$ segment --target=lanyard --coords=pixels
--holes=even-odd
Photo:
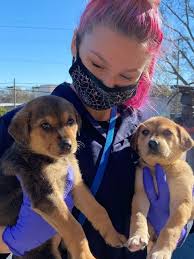
[[[90,189],[91,193],[95,196],[99,188],[103,178],[108,161],[111,149],[112,143],[113,141],[115,128],[116,120],[117,109],[116,106],[112,108],[110,118],[109,127],[107,135],[105,144],[101,158],[97,171]],[[79,223],[82,225],[83,225],[86,219],[84,215],[81,213],[80,212],[78,219]]]

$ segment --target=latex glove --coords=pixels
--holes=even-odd
[[[167,184],[165,172],[161,166],[157,164],[155,167],[155,174],[158,190],[158,194],[155,190],[153,179],[150,169],[146,166],[143,170],[143,178],[144,188],[150,203],[150,206],[147,218],[150,223],[153,227],[155,231],[155,232],[158,236],[160,232],[166,223],[169,217],[170,212],[169,211],[169,206],[170,196],[168,184]]]
[[[56,234],[56,230],[51,227],[43,218],[31,209],[31,204],[29,198],[25,192],[23,195],[23,201],[19,215],[16,225],[12,226],[7,226],[3,233],[2,238],[9,248],[14,255],[21,256],[26,252],[31,250],[39,246],[51,238]],[[73,200],[71,192],[73,185],[74,179],[73,175],[73,171],[71,167],[69,167],[67,176],[66,181],[66,188],[64,191],[64,199],[70,211],[72,210],[73,206]]]
[[[150,203],[150,206],[147,218],[150,223],[153,227],[157,236],[161,233],[160,232],[165,225],[169,217],[170,213],[169,209],[170,195],[169,189],[164,169],[158,164],[156,164],[155,169],[155,174],[158,190],[158,194],[155,190],[153,179],[150,169],[146,166],[143,170],[143,178],[144,188]],[[185,227],[182,231],[181,236],[178,242],[178,244],[183,240],[187,232],[186,229],[186,225]]]

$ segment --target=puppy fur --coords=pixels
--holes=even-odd
[[[112,246],[122,246],[125,241],[125,237],[117,233],[112,224],[105,209],[99,204],[96,201],[83,182],[75,154],[77,147],[76,137],[80,127],[81,122],[79,116],[73,106],[66,100],[62,98],[54,96],[43,96],[35,99],[27,104],[16,114],[11,123],[9,128],[9,132],[16,142],[7,150],[1,159],[1,185],[4,189],[9,188],[9,191],[4,191],[4,196],[0,196],[7,202],[0,202],[0,225],[12,225],[16,222],[22,201],[22,190],[26,192],[30,199],[32,205],[32,209],[40,215],[51,225],[56,229],[73,259],[95,259],[90,251],[89,246],[81,225],[77,222],[69,211],[63,199],[68,166],[73,167],[74,177],[74,186],[72,192],[75,206],[88,218],[96,230],[98,230],[107,243]],[[18,258],[33,259],[31,258],[44,259],[61,258],[58,248],[60,242],[60,238],[56,236],[52,241],[50,240],[38,248],[26,253],[21,257],[13,257]],[[20,185],[15,176],[19,177],[21,181],[22,189]],[[9,181],[12,183],[11,187]]]
[[[188,163],[182,159],[185,152],[194,146],[194,142],[185,129],[172,121],[164,117],[152,117],[140,125],[137,130],[132,139],[132,144],[134,148],[138,153],[140,157],[139,164],[136,173],[135,192],[132,205],[132,212],[130,228],[130,237],[128,241],[128,248],[132,251],[143,249],[148,245],[148,254],[147,259],[170,259],[180,237],[182,230],[189,220],[194,218],[194,209],[192,195],[192,191],[194,183],[194,179],[192,170]],[[156,191],[158,191],[156,181],[154,174],[154,167],[158,162],[165,170],[170,193],[170,216],[166,224],[158,236],[157,241],[153,230],[147,221],[147,217],[149,209],[149,202],[143,186],[143,167],[147,166],[151,169]]]

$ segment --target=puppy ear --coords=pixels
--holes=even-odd
[[[81,116],[77,113],[79,112],[75,111],[76,116],[76,120],[78,127],[78,136],[80,134],[81,124],[82,126]]]
[[[137,153],[138,151],[138,138],[140,133],[141,125],[139,125],[136,130],[133,134],[131,138],[130,144],[131,142],[131,146]]]
[[[24,108],[17,112],[16,114],[13,118],[9,126],[8,130],[9,134],[13,137],[16,142],[23,145],[27,145],[29,142],[29,134],[30,126],[29,128],[30,117],[30,113]]]
[[[194,148],[194,141],[186,130],[182,127],[178,125],[177,128],[178,137],[180,142],[180,145],[183,151],[186,151],[192,148],[193,146]]]

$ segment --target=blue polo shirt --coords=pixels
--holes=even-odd
[[[130,138],[136,127],[139,122],[135,111],[128,107],[122,106],[117,108],[120,115],[117,119],[114,138],[108,163],[101,185],[95,197],[100,204],[105,207],[115,228],[121,233],[128,236],[131,211],[131,204],[134,191],[135,169],[138,157],[132,149],[130,145]],[[65,98],[74,105],[81,117],[82,121],[82,125],[80,135],[77,140],[81,142],[77,155],[84,182],[90,188],[97,170],[104,146],[108,127],[108,122],[103,122],[95,123],[88,119],[87,111],[72,89],[71,89],[67,83],[63,83],[56,88],[51,94]],[[126,248],[118,249],[106,245],[104,241],[97,231],[94,230],[90,223],[86,220],[83,226],[85,232],[88,239],[91,250],[95,257],[101,259],[141,259],[146,258],[146,251],[142,251],[135,253],[130,253]],[[0,144],[0,157],[13,141],[7,131],[10,121],[14,115],[20,108],[17,108],[0,118]],[[79,214],[78,210],[73,208],[73,215],[77,218]],[[63,258],[66,258],[65,253]]]
[[[131,206],[134,189],[134,176],[136,163],[138,158],[130,146],[130,138],[136,127],[139,122],[135,111],[130,108],[122,106],[124,107],[117,107],[120,114],[117,120],[115,134],[111,151],[107,167],[100,187],[95,197],[100,204],[105,207],[110,217],[113,224],[118,231],[128,236],[131,211]],[[108,122],[102,122],[97,125],[87,118],[87,111],[70,87],[66,84],[62,84],[55,89],[53,93],[55,95],[63,97],[72,102],[81,116],[82,122],[82,127],[78,140],[83,143],[77,153],[77,156],[84,181],[89,188],[91,186],[97,170],[103,150],[106,138],[106,134],[108,127]],[[95,257],[102,259],[131,259],[129,258],[141,259],[146,258],[145,251],[131,254],[127,249],[117,249],[107,246],[97,231],[94,230],[90,223],[86,221],[83,227],[89,242],[91,250]],[[73,215],[77,218],[79,214],[75,208],[73,211]]]

